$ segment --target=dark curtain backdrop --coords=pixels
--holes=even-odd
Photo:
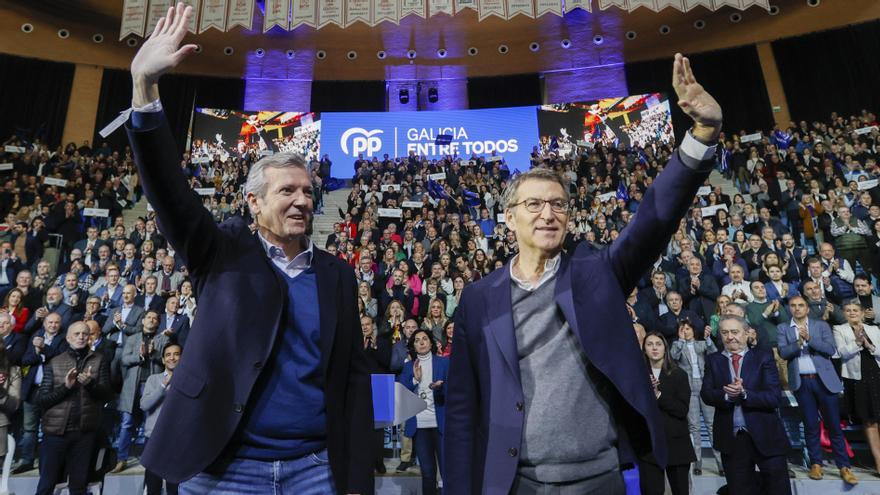
[[[386,110],[386,92],[385,81],[322,81],[314,80],[311,86],[311,104],[310,108],[312,112],[381,112]]]
[[[764,80],[756,47],[751,45],[747,46],[689,55],[695,77],[718,101],[722,108],[724,116],[724,129],[728,134],[742,131],[770,130],[774,124],[771,105]],[[670,96],[676,138],[678,143],[693,122],[679,109],[672,84],[673,58],[630,63],[625,66],[628,89],[631,94],[663,92]]]
[[[45,61],[0,54],[0,139],[5,140],[13,134],[24,134],[28,139],[39,138],[52,147],[58,146],[62,138],[75,69],[74,64]]]
[[[540,105],[542,101],[541,81],[538,73],[491,77],[469,78],[467,83],[469,108],[473,109]]]
[[[811,121],[828,120],[830,113],[835,111],[844,115],[858,114],[861,109],[880,110],[880,92],[877,87],[880,80],[880,19],[863,24],[775,41],[772,46],[792,118],[798,121],[803,120]]]
[[[243,109],[245,81],[241,79],[169,74],[160,79],[159,88],[162,104],[174,137],[180,151],[184,149],[194,107],[234,109]],[[97,132],[131,105],[132,85],[130,73],[124,70],[106,69],[103,76],[96,121],[95,139],[100,142]],[[128,144],[124,129],[120,128],[106,139],[112,148],[121,149]]]

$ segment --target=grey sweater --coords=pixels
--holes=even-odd
[[[599,384],[607,383],[588,362],[578,339],[556,304],[554,298],[556,281],[556,276],[531,292],[522,289],[512,281],[512,298],[513,316],[524,399],[524,419],[519,474],[537,481],[548,483],[568,482],[587,478],[618,469],[617,430],[608,404],[604,398]]]

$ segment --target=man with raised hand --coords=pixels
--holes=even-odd
[[[244,193],[258,230],[253,233],[241,218],[234,217],[218,226],[187,183],[179,168],[179,156],[159,101],[158,79],[195,50],[195,44],[181,45],[193,10],[181,3],[169,9],[132,61],[133,111],[127,129],[144,191],[156,212],[164,235],[188,268],[199,296],[199,313],[187,342],[186,358],[177,369],[141,462],[148,470],[173,483],[180,483],[180,493],[238,494],[243,493],[373,493],[373,419],[368,366],[360,338],[354,274],[349,266],[315,247],[309,237],[313,210],[312,187],[304,157],[286,152],[264,158],[250,168]]]

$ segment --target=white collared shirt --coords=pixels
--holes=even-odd
[[[798,373],[802,375],[805,374],[813,374],[817,373],[816,367],[810,355],[806,351],[809,344],[805,339],[801,348],[803,353],[797,358],[798,368]],[[790,323],[790,327],[794,330],[796,337],[799,337],[797,326],[793,318]],[[809,319],[805,323],[809,335]]]
[[[561,253],[554,257],[545,261],[543,273],[537,282],[533,284],[529,281],[518,278],[514,272],[514,265],[518,262],[519,253],[515,256],[510,264],[510,275],[513,281],[523,290],[531,292],[536,290],[549,280],[553,278],[558,270],[561,258]]]
[[[311,239],[307,238],[308,244],[308,248],[296,256],[292,259],[288,259],[282,248],[271,243],[267,240],[258,231],[258,236],[263,245],[267,255],[274,265],[289,277],[294,278],[311,267],[314,251],[314,244]]]

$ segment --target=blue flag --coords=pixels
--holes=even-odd
[[[720,167],[720,172],[726,172],[729,168],[729,162],[732,156],[731,152],[725,148],[721,150]]]
[[[466,189],[463,189],[463,195],[465,204],[469,206],[475,207],[480,205],[481,201],[479,195]]]
[[[629,198],[625,183],[621,180],[617,189],[616,193],[616,197],[617,199],[621,199],[625,201],[629,201]]]
[[[450,199],[448,195],[444,190],[443,186],[431,179],[429,179],[427,186],[428,192],[431,197],[436,200],[443,199],[449,200]]]
[[[792,139],[791,133],[781,130],[775,130],[772,136],[778,148],[782,150],[786,150],[790,147]]]

